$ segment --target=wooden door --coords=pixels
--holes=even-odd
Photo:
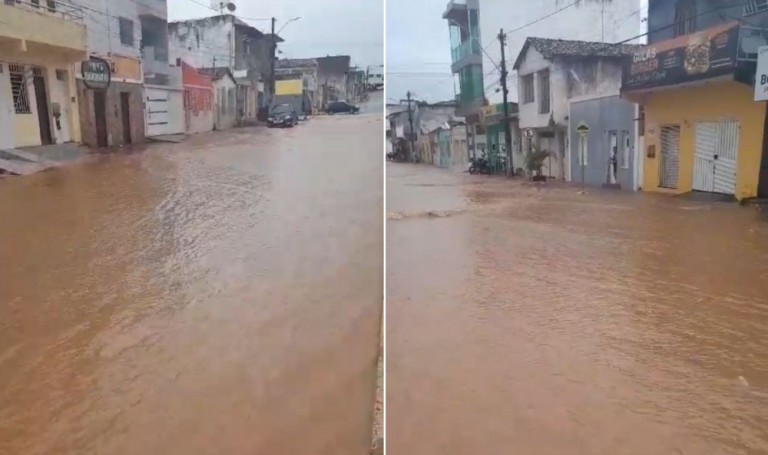
[[[130,110],[130,93],[126,92],[120,92],[121,104],[121,111],[123,135],[123,143],[127,145],[132,143],[131,131]]]
[[[106,119],[106,92],[99,90],[93,92],[94,104],[94,113],[96,129],[96,139],[98,147],[108,147],[108,137]]]
[[[36,103],[39,125],[41,141],[43,145],[53,144],[52,137],[50,116],[47,92],[44,77],[41,75],[33,75],[33,82],[36,99]]]

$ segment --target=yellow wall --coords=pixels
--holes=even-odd
[[[656,145],[656,158],[648,158],[644,150],[643,178],[642,187],[643,191],[657,191],[677,194],[692,191],[695,135],[695,126],[698,121],[714,121],[726,117],[738,120],[740,124],[739,146],[737,166],[736,199],[756,196],[762,150],[763,130],[766,106],[764,102],[754,102],[753,97],[753,89],[747,85],[731,81],[725,81],[694,87],[655,92],[644,99],[646,120],[645,125],[645,147]],[[677,189],[659,188],[660,126],[667,124],[679,124],[681,128],[678,185]]]
[[[75,20],[65,20],[63,17],[22,6],[11,6],[0,3],[0,37],[3,37],[33,42],[61,48],[74,49],[85,52],[86,48],[86,28],[82,23]]]
[[[125,81],[125,80],[142,81],[142,71],[140,61],[136,59],[126,57],[114,56],[112,58],[112,62],[114,66],[114,71],[112,76],[112,80],[116,80]]]
[[[294,80],[290,80],[276,81],[275,86],[275,95],[298,95],[302,94],[303,90],[303,81],[300,79],[296,79]]]

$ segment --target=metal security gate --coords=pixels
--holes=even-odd
[[[663,125],[661,128],[661,145],[659,165],[659,186],[662,187],[675,189],[678,185],[679,156],[680,138],[680,125]]]
[[[721,121],[718,125],[717,147],[715,158],[714,181],[714,191],[718,193],[731,194],[735,194],[736,190],[736,173],[738,149],[739,137],[739,123],[735,121]]]
[[[736,168],[739,134],[739,123],[730,119],[718,122],[704,122],[696,124],[695,151],[693,177],[693,190],[728,194],[735,194],[736,184]]]
[[[709,122],[704,122],[696,124],[695,137],[695,149],[693,175],[693,190],[709,192],[714,192],[715,159],[717,144],[717,123]]]

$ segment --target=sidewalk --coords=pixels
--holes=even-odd
[[[60,144],[14,149],[8,149],[0,150],[0,170],[17,175],[26,175],[41,171],[49,168],[71,163],[78,161],[84,157],[89,152],[88,148],[82,145],[74,143],[67,143],[65,144]]]

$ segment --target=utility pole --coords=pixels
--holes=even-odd
[[[274,101],[275,87],[275,64],[277,41],[277,37],[275,34],[275,30],[276,18],[272,16],[271,21],[271,25],[272,45],[271,54],[270,77],[270,92],[271,101]]]
[[[498,36],[501,47],[501,83],[503,95],[504,131],[505,129],[505,140],[507,156],[507,176],[512,177],[514,168],[512,158],[512,150],[508,100],[507,76],[508,74],[505,57],[505,51],[506,37],[502,28]]]
[[[409,142],[411,146],[410,148],[412,157],[415,157],[415,151],[414,140],[415,134],[413,126],[413,118],[411,106],[411,102],[413,101],[412,96],[412,92],[408,91],[406,100],[400,100],[408,102],[408,118],[410,129],[410,133]]]

